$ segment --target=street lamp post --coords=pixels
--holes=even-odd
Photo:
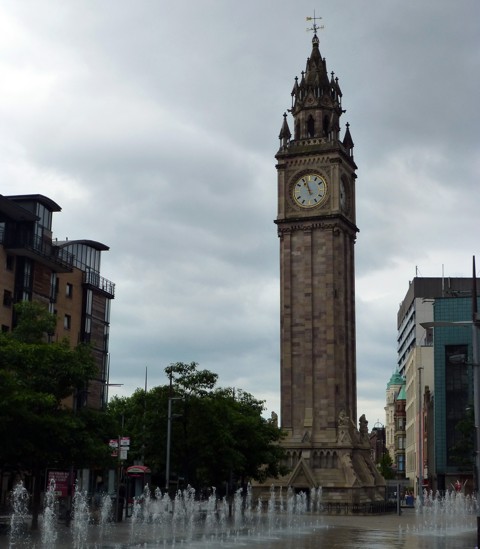
[[[171,426],[173,417],[172,414],[172,401],[177,400],[182,400],[182,397],[169,397],[168,402],[167,430],[167,437],[166,460],[165,485],[165,488],[168,493],[170,481],[170,464],[171,442]]]
[[[423,430],[423,425],[422,382],[422,373],[423,367],[419,365],[418,370],[418,414],[419,414],[418,431],[418,493],[420,505],[423,507],[423,437],[422,438]]]
[[[480,481],[479,477],[480,471],[480,389],[479,382],[480,378],[479,365],[478,334],[479,324],[478,320],[477,305],[476,271],[475,264],[475,256],[473,256],[472,296],[472,355],[474,382],[474,416],[476,432],[475,463],[476,493],[477,491],[477,547],[480,547],[480,508],[479,493]]]

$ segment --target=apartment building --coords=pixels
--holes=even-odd
[[[2,331],[9,331],[15,326],[14,304],[23,300],[36,301],[45,304],[49,311],[57,315],[56,331],[51,337],[58,340],[67,337],[72,346],[85,342],[91,345],[97,366],[97,376],[88,382],[88,386],[72,395],[70,405],[76,407],[87,406],[101,410],[105,405],[108,397],[110,305],[115,293],[114,283],[101,276],[101,253],[109,250],[109,246],[93,240],[83,240],[59,241],[53,237],[52,228],[53,214],[61,211],[60,206],[51,199],[41,194],[0,196],[0,293],[2,300],[0,307],[0,323]]]

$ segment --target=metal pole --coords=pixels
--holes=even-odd
[[[423,437],[422,438],[423,430],[423,419],[422,386],[422,373],[423,367],[419,365],[418,370],[418,409],[419,413],[418,430],[418,490],[418,494],[420,505],[423,507]]]
[[[477,295],[476,282],[475,256],[473,256],[472,298],[472,355],[474,383],[474,416],[476,432],[475,463],[476,490],[477,498],[477,547],[480,547],[480,506],[479,494],[480,454],[480,388],[479,383],[480,379],[479,364],[478,333]]]
[[[143,419],[142,428],[142,449],[141,462],[144,466],[145,464],[145,426],[147,406],[147,381],[148,367],[146,367],[145,370],[145,379],[144,402]]]
[[[168,406],[167,429],[167,438],[166,461],[165,485],[165,488],[168,493],[169,488],[170,468],[170,457],[171,435],[172,408],[172,398],[168,398]]]
[[[478,345],[478,327],[474,322],[472,329],[473,365],[474,387],[474,404],[475,426],[476,430],[475,467],[477,502],[477,546],[480,547],[480,511],[479,488],[480,458],[480,428],[479,424],[480,420],[480,395],[479,378]]]
[[[117,440],[117,457],[118,455],[117,464],[117,481],[116,494],[115,517],[115,522],[119,522],[119,510],[120,500],[119,502],[120,494],[120,484],[121,468],[120,451],[121,437],[122,436],[118,435]]]

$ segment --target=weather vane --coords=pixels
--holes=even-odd
[[[318,32],[316,31],[324,28],[324,25],[319,26],[316,22],[317,20],[321,20],[323,18],[321,17],[316,17],[315,13],[315,9],[314,12],[314,16],[312,17],[306,17],[306,21],[313,21],[313,26],[310,28],[306,28],[307,32],[309,31],[313,31],[315,35]]]

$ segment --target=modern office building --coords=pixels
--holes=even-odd
[[[471,463],[465,453],[465,441],[458,426],[468,415],[468,408],[472,401],[471,384],[471,330],[464,327],[433,327],[431,322],[471,321],[471,298],[472,278],[415,278],[410,282],[408,290],[400,306],[397,319],[398,335],[398,372],[405,377],[406,385],[406,473],[418,495],[420,479],[424,488],[444,490],[461,478],[467,487],[472,475]]]
[[[473,478],[474,456],[473,390],[473,362],[472,329],[471,324],[462,326],[439,326],[434,328],[434,362],[435,368],[433,398],[434,428],[434,454],[429,461],[428,481],[434,490],[452,489],[457,481],[466,486],[470,491],[474,491]],[[435,300],[434,309],[434,323],[467,322],[472,320],[472,297],[440,298]]]
[[[110,249],[105,244],[91,240],[58,241],[53,238],[52,227],[53,214],[61,211],[61,207],[45,195],[0,196],[0,289],[2,300],[0,307],[0,323],[2,331],[9,331],[15,326],[14,304],[22,300],[35,301],[45,304],[49,311],[57,315],[57,329],[50,337],[57,340],[67,337],[72,346],[85,341],[91,345],[98,369],[96,377],[85,387],[73,396],[69,405],[77,407],[87,406],[101,410],[106,404],[109,372],[109,338],[110,306],[115,290],[114,284],[101,276],[101,253]]]
[[[421,324],[433,320],[433,304],[436,298],[443,297],[459,297],[471,294],[471,278],[455,278],[449,277],[427,278],[415,277],[409,284],[408,290],[400,305],[397,317],[397,352],[398,356],[397,363],[398,370],[401,375],[405,375],[406,361],[411,350],[417,346],[431,345],[432,331],[423,329]]]

